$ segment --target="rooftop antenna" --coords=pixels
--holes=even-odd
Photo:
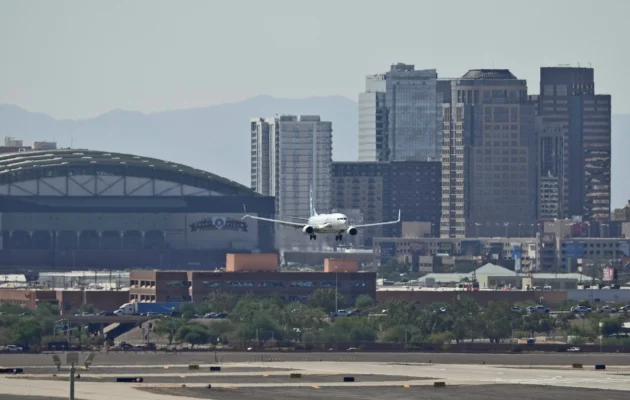
[[[589,69],[590,68],[592,68],[591,63],[592,62],[588,62]]]
[[[580,68],[580,64],[581,63],[577,62],[578,68]]]
[[[71,136],[71,142],[70,147],[72,150],[73,146],[73,136]]]

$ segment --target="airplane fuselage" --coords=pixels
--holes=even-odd
[[[349,227],[348,223],[348,219],[346,215],[339,213],[334,213],[332,214],[322,214],[310,217],[305,225],[313,227],[314,233],[341,233],[346,231]]]

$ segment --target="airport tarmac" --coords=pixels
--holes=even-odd
[[[198,364],[231,363],[252,363],[285,361],[290,362],[317,361],[348,362],[432,363],[447,364],[479,364],[516,365],[569,365],[573,363],[617,365],[630,365],[630,353],[529,353],[507,354],[429,353],[402,353],[350,352],[301,352],[283,353],[231,352],[213,352],[169,353],[153,352],[115,353],[96,353],[95,366],[153,366]],[[13,367],[52,366],[51,354],[1,354],[0,359],[0,366]],[[88,353],[82,353],[82,360]]]
[[[99,365],[100,355],[94,359],[94,370],[78,372],[83,375],[76,383],[76,398],[82,400],[110,400],[114,398],[137,400],[247,399],[252,400],[271,398],[275,400],[328,398],[332,399],[353,398],[364,400],[389,398],[405,400],[422,396],[435,399],[457,396],[473,399],[489,399],[511,397],[560,400],[565,398],[574,400],[598,398],[613,399],[627,398],[630,390],[630,362],[625,365],[607,366],[606,370],[595,370],[594,365],[601,362],[590,354],[578,354],[582,359],[557,354],[566,364],[549,363],[558,358],[540,357],[533,368],[498,365],[506,360],[513,362],[523,355],[512,355],[508,358],[485,355],[487,362],[474,365],[464,363],[412,362],[394,362],[380,354],[381,360],[354,362],[350,361],[287,361],[232,363],[222,365],[221,372],[210,372],[203,363],[200,370],[182,371],[183,365],[167,364],[160,369],[154,364],[143,366],[137,364]],[[40,379],[36,376],[28,376],[29,367],[24,367],[25,376],[0,376],[0,399],[9,399],[8,395],[44,396],[51,398],[67,396],[69,384],[65,378],[53,379]],[[142,383],[114,383],[116,376],[130,376],[137,372],[146,380]],[[93,371],[97,369],[104,371],[102,379],[92,378]],[[572,362],[583,362],[583,369],[568,368]],[[343,376],[355,376],[355,382],[343,382]],[[434,382],[445,382],[446,388],[433,388]],[[290,379],[290,373],[302,373],[302,378]],[[44,367],[46,357],[40,356],[40,366]],[[471,361],[464,354],[461,361]]]
[[[582,389],[552,388],[544,386],[491,385],[481,386],[448,386],[444,388],[436,388],[424,386],[418,387],[369,387],[349,388],[339,387],[331,388],[327,387],[311,388],[253,388],[237,390],[229,389],[208,390],[203,388],[175,388],[161,389],[151,388],[141,389],[151,393],[166,394],[217,400],[292,400],[296,399],[313,400],[325,399],[330,400],[415,400],[420,399],[443,400],[452,400],[456,398],[471,400],[502,400],[508,398],[547,400],[591,400],[599,397],[608,400],[627,400],[627,392],[619,391],[605,391]]]

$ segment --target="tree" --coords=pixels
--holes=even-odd
[[[161,318],[155,321],[154,332],[160,335],[167,336],[168,344],[171,345],[180,327],[184,325],[185,321],[181,319],[168,317],[166,318]]]
[[[38,304],[35,311],[35,314],[42,317],[48,317],[57,316],[60,314],[58,305],[49,303],[47,302],[43,302],[39,304]]]
[[[375,304],[375,300],[371,297],[367,295],[361,295],[359,296],[358,296],[355,302],[355,307],[358,309],[366,309],[371,307]]]
[[[16,304],[4,303],[5,304],[0,304],[0,310],[3,314],[12,315],[18,315],[25,312],[30,311],[25,308],[21,306]]]
[[[14,343],[28,345],[32,343],[39,343],[41,339],[42,335],[42,328],[38,320],[34,318],[20,318],[11,328],[12,336]]]
[[[191,344],[191,348],[195,345],[204,344],[208,343],[210,339],[210,335],[208,331],[204,326],[197,324],[188,324],[180,327],[177,332],[176,337],[180,342],[185,342]]]
[[[194,318],[196,314],[196,309],[194,304],[189,302],[184,302],[186,303],[181,304],[179,311],[181,312],[181,315],[183,319],[188,320]]]
[[[511,313],[510,307],[508,304],[499,302],[490,302],[483,315],[484,326],[483,331],[485,335],[490,341],[492,343],[497,343],[501,340],[511,336],[512,329],[516,329],[513,323],[514,313]]]
[[[383,305],[387,310],[387,315],[385,323],[386,327],[392,327],[400,325],[406,325],[412,323],[416,320],[417,310],[414,303],[407,301],[395,300]]]
[[[339,305],[343,305],[345,301],[344,297],[335,290],[326,288],[327,289],[319,289],[313,292],[313,294],[309,297],[308,301],[308,305],[314,308],[320,308],[327,312],[331,312],[336,311]]]
[[[287,305],[284,309],[281,316],[280,321],[289,330],[296,328],[300,330],[317,329],[321,327],[323,323],[323,318],[326,316],[322,313],[321,309],[308,307],[307,305],[298,302],[294,302]]]
[[[205,302],[202,303],[199,308],[199,312],[203,313],[214,312],[219,313],[224,312],[229,313],[233,310],[237,303],[236,297],[232,294],[224,292],[217,291],[209,294]]]

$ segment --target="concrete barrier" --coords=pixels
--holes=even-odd
[[[143,382],[143,378],[137,377],[118,377],[117,379],[116,377],[116,382],[121,383],[141,383]]]
[[[295,379],[302,378],[302,374],[300,373],[291,373],[290,376],[290,378]]]
[[[445,382],[434,382],[434,387],[437,388],[441,388],[446,386]]]
[[[583,364],[579,363],[574,363],[573,365],[572,363],[572,368],[577,369],[581,369],[583,368]]]
[[[606,366],[604,365],[598,364],[600,365],[595,365],[595,370],[605,370],[606,368]]]
[[[343,380],[345,382],[355,382],[355,378],[353,377],[344,377]]]

